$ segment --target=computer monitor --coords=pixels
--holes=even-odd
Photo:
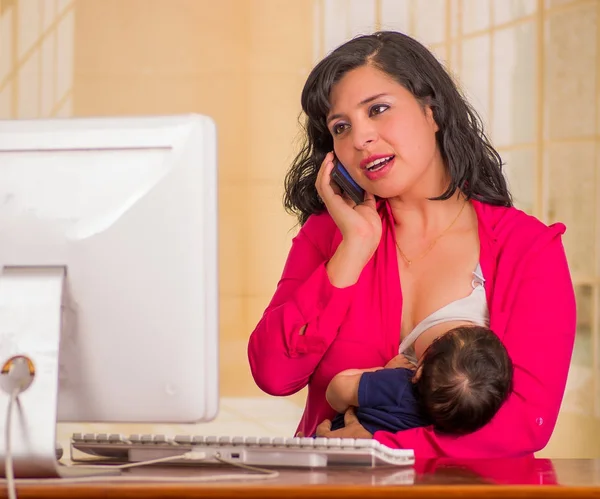
[[[199,115],[157,117],[81,118],[0,121],[0,354],[0,440],[1,458],[5,458],[5,416],[19,360],[25,359],[34,373],[29,387],[19,394],[11,429],[12,454],[16,476],[54,476],[56,421],[167,423],[205,422],[213,419],[218,413],[218,307],[216,126],[209,117]]]

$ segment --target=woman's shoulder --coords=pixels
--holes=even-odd
[[[532,240],[544,235],[555,235],[564,233],[566,229],[565,225],[561,222],[557,222],[549,224],[544,223],[538,218],[514,206],[509,207],[497,206],[481,203],[474,201],[475,205],[478,212],[479,218],[487,227],[495,239],[517,238],[521,240]]]
[[[525,254],[544,247],[561,237],[566,230],[566,226],[560,222],[546,224],[536,217],[516,207],[495,206],[487,204],[475,202],[479,220],[483,223],[488,234],[498,246],[504,250],[519,252]]]

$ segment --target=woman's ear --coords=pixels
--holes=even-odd
[[[426,104],[425,108],[425,112],[426,118],[435,133],[439,131],[439,127],[436,122],[434,116],[432,108],[430,104]]]

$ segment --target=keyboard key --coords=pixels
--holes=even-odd
[[[355,445],[356,439],[350,438],[342,438],[341,441],[340,446],[343,448],[355,448]]]
[[[328,438],[327,441],[327,447],[330,448],[334,448],[341,447],[341,439],[339,438]]]
[[[356,439],[354,445],[355,448],[360,448],[365,449],[370,448],[374,448],[377,442],[371,439]]]
[[[318,437],[314,439],[314,446],[317,447],[326,448],[328,439],[323,437]]]
[[[78,442],[83,442],[85,441],[84,436],[82,433],[73,433],[72,437],[71,437],[73,441]]]
[[[192,442],[192,436],[190,435],[176,435],[174,439],[174,441],[178,444],[191,444]]]

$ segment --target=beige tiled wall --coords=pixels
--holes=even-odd
[[[600,448],[591,435],[600,434],[600,215],[600,57],[599,0],[219,0],[0,0],[0,118],[184,113],[193,112],[209,114],[216,120],[219,132],[221,391],[225,401],[220,428],[226,432],[246,418],[249,428],[264,429],[264,419],[280,410],[284,415],[264,431],[289,435],[298,420],[298,409],[263,397],[264,412],[249,415],[248,407],[263,407],[253,398],[262,396],[250,378],[246,357],[247,338],[272,295],[294,232],[294,222],[282,209],[283,177],[295,150],[300,91],[312,64],[329,50],[356,33],[382,28],[398,29],[420,38],[448,66],[481,114],[506,164],[506,172],[519,206],[547,221],[562,220],[570,226],[565,239],[578,291],[580,326],[569,384],[557,431],[544,455],[597,456]],[[302,402],[302,393],[292,401]]]

